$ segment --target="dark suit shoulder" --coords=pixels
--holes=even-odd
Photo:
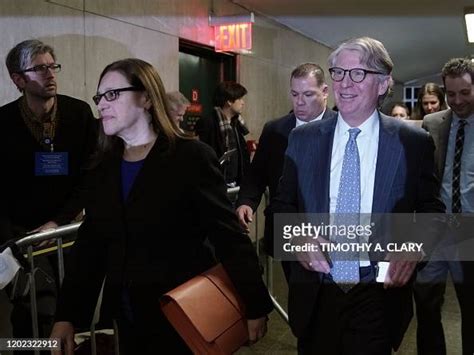
[[[420,127],[416,125],[397,119],[380,113],[380,122],[382,129],[390,133],[397,133],[404,136],[415,137],[425,137],[428,135],[426,131]]]
[[[338,113],[337,112],[332,110],[328,108],[326,108],[325,112],[322,118],[322,120],[332,119],[333,118],[337,118]]]
[[[6,116],[6,115],[10,115],[13,113],[19,112],[19,102],[20,98],[17,99],[6,104],[0,107],[0,115],[7,117]]]
[[[90,107],[88,103],[80,99],[65,95],[59,94],[57,95],[58,103],[59,104],[76,104],[81,106]]]
[[[92,115],[92,111],[90,105],[86,102],[82,100],[65,95],[57,94],[58,112],[67,112],[68,114],[73,113],[86,113]]]
[[[418,138],[423,138],[428,136],[428,132],[419,126],[404,122],[400,120],[395,120],[392,118],[390,119],[396,121],[399,126],[399,130],[401,135],[407,135],[412,136],[415,138],[420,137]]]
[[[273,119],[269,121],[264,125],[264,129],[278,129],[285,128],[289,126],[295,127],[294,126],[296,123],[296,119],[294,115],[295,114],[290,113],[290,114],[277,118]]]
[[[320,132],[324,132],[330,130],[334,128],[337,122],[337,113],[328,118],[311,122],[308,123],[295,128],[292,133],[292,135],[299,136],[303,136],[315,134],[319,134]]]

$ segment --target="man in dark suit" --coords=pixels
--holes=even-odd
[[[325,119],[335,116],[334,112],[326,107],[328,90],[323,69],[319,65],[312,63],[304,63],[295,68],[291,73],[290,82],[290,95],[293,107],[292,112],[287,115],[269,122],[265,125],[259,140],[259,145],[251,164],[248,172],[245,176],[241,186],[237,203],[237,215],[242,226],[248,230],[248,225],[252,220],[252,215],[256,211],[266,187],[269,186],[270,199],[274,197],[283,168],[284,154],[288,144],[288,137],[293,128],[309,122]],[[268,255],[273,256],[273,234],[271,226],[266,223],[265,228],[265,249]],[[284,265],[285,276],[287,276],[287,269]]]
[[[371,38],[365,37],[350,40],[340,45],[328,58],[335,99],[339,112],[337,118],[316,122],[297,128],[290,134],[283,172],[277,196],[272,203],[273,212],[330,214],[337,219],[347,214],[362,220],[363,214],[385,213],[444,212],[444,206],[437,196],[439,185],[434,175],[433,142],[425,132],[379,113],[377,109],[390,88],[393,63],[382,43]],[[344,260],[323,254],[319,238],[315,240],[317,248],[310,252],[296,254],[297,262],[292,262],[289,286],[289,315],[291,328],[298,339],[299,354],[390,354],[392,348],[397,350],[412,316],[411,281],[421,253],[387,253],[383,256],[390,263],[383,283],[375,283],[377,264],[361,253],[357,257]],[[377,241],[376,235],[368,240]]]
[[[474,65],[469,58],[455,58],[447,62],[442,70],[442,76],[450,109],[424,116],[423,126],[433,138],[436,147],[435,158],[437,175],[442,183],[440,193],[449,213],[466,215],[474,212],[474,181],[471,177],[474,173],[474,162],[472,158],[474,151]],[[439,245],[433,259],[418,273],[414,291],[418,324],[417,333],[418,354],[446,354],[446,347],[441,319],[441,308],[443,303],[448,271],[451,273],[460,307],[462,320],[462,345],[464,354],[474,354],[474,280],[473,255],[461,256],[457,247],[451,248],[453,241],[472,236],[472,228],[461,215],[457,215],[458,226],[453,225],[448,234]]]

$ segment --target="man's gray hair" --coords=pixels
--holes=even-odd
[[[365,65],[369,69],[381,72],[385,75],[391,75],[393,68],[393,62],[388,52],[382,43],[375,39],[368,37],[361,37],[347,40],[338,46],[330,55],[328,59],[328,63],[330,67],[334,67],[337,58],[340,53],[345,50],[355,51],[360,54],[360,62]],[[391,92],[391,88],[393,85],[391,78],[387,92],[379,97],[379,104],[381,104],[387,95]]]
[[[180,92],[178,91],[173,91],[175,92],[170,92],[166,93],[169,105],[174,109],[176,109],[183,106],[189,106],[190,104],[189,100]]]
[[[42,54],[48,53],[56,60],[54,49],[50,46],[36,39],[32,39],[30,40],[26,40],[18,44],[13,48],[9,52],[6,58],[6,64],[9,74],[18,73],[26,69],[34,59],[37,55]]]

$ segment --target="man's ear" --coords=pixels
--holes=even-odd
[[[389,74],[382,79],[381,80],[379,86],[379,93],[378,91],[379,96],[382,95],[384,95],[389,89],[391,85],[392,79],[392,78]]]
[[[322,92],[325,99],[329,98],[328,97],[329,92],[329,88],[327,84],[323,84],[322,87]]]
[[[26,84],[26,81],[23,74],[16,73],[12,73],[10,76],[13,82],[21,92],[24,88]]]

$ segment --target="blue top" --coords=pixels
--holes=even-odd
[[[126,201],[131,190],[136,177],[141,169],[145,159],[133,162],[126,161],[122,159],[121,168],[122,192],[123,201]]]

